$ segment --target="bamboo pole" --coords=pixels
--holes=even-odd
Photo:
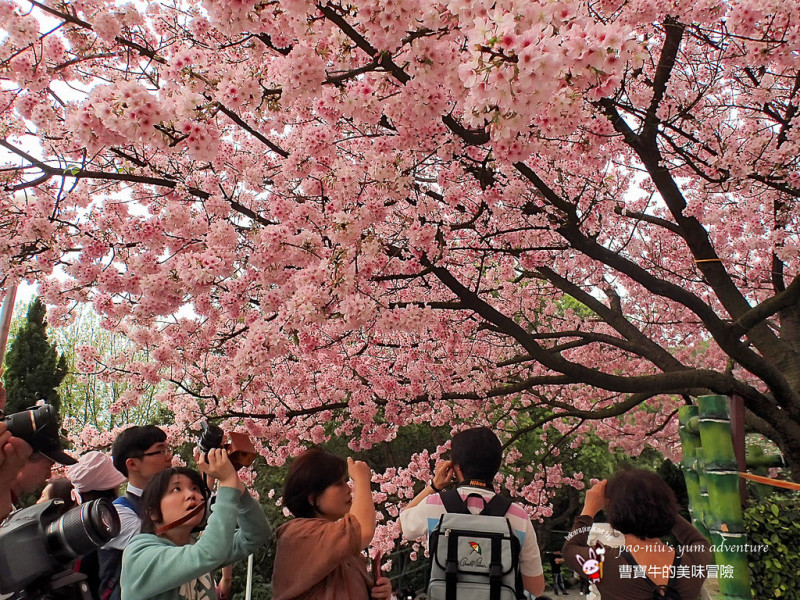
[[[689,501],[689,509],[693,524],[705,537],[710,538],[709,532],[706,528],[704,509],[706,505],[706,498],[701,496],[700,479],[698,464],[698,451],[700,447],[700,438],[697,426],[698,407],[693,405],[679,407],[679,432],[682,448],[681,466],[686,484]]]
[[[708,510],[704,519],[715,548],[715,561],[719,569],[719,582],[720,590],[726,600],[751,600],[751,596],[747,554],[744,548],[747,541],[739,492],[739,473],[733,447],[729,417],[729,402],[726,396],[703,396],[698,398],[699,417],[698,426],[703,452],[704,462],[701,477],[705,479],[708,490]]]

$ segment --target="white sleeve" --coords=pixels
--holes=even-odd
[[[525,527],[525,536],[520,555],[520,569],[522,574],[529,577],[535,577],[543,574],[543,568],[537,539],[535,531],[529,519]]]
[[[420,538],[427,537],[428,531],[428,516],[424,499],[419,505],[403,510],[400,514],[400,521],[403,537],[407,540],[414,541]]]
[[[119,516],[121,525],[119,535],[108,542],[102,547],[105,549],[113,549],[124,550],[128,545],[134,536],[138,535],[141,530],[141,520],[134,510],[126,506],[114,504],[114,506]]]

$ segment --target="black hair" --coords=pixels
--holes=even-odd
[[[130,458],[140,458],[144,452],[154,444],[164,442],[167,438],[166,433],[155,425],[147,425],[143,426],[135,426],[125,429],[114,441],[111,448],[111,453],[114,467],[128,478],[128,472],[126,461]]]
[[[450,457],[452,462],[460,468],[465,479],[476,479],[491,482],[499,470],[502,459],[502,446],[497,436],[488,427],[477,427],[457,433],[452,439]]]
[[[82,503],[85,503],[94,500],[104,498],[114,501],[113,500],[118,497],[118,493],[116,488],[112,489],[100,490],[88,490],[81,493]]]
[[[163,515],[161,511],[161,501],[168,491],[171,478],[176,475],[183,475],[189,478],[191,482],[199,487],[205,500],[209,500],[210,492],[201,475],[196,471],[187,467],[171,467],[156,474],[148,483],[142,495],[142,519],[141,532],[146,533],[155,533],[158,523],[163,522]]]
[[[312,518],[317,516],[317,511],[314,505],[318,496],[328,487],[343,480],[347,473],[347,462],[342,458],[327,452],[318,447],[314,447],[307,450],[294,459],[290,467],[285,481],[283,499],[285,505],[293,516],[301,518]]]
[[[675,523],[679,508],[674,492],[662,478],[653,472],[635,468],[625,468],[610,478],[605,488],[606,502],[605,512],[609,522],[615,529],[625,534],[631,534],[641,539],[659,538],[670,532]]]
[[[50,499],[61,499],[64,503],[65,510],[77,505],[71,494],[74,487],[73,483],[66,477],[55,477],[47,480],[46,484],[52,486],[52,494],[50,494]]]

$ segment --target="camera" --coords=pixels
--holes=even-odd
[[[39,452],[62,464],[69,465],[77,463],[76,459],[66,454],[61,450],[59,434],[59,424],[55,408],[50,405],[43,405],[22,411],[3,417],[1,421],[5,424],[8,431],[14,436],[22,439],[29,443],[34,452]]]
[[[205,422],[201,422],[201,428],[202,430],[198,440],[198,447],[205,455],[210,449],[217,448],[223,448],[227,450],[229,459],[237,470],[251,465],[257,456],[257,453],[250,439],[246,434],[235,432],[229,432],[227,435],[230,440],[226,445],[224,441],[226,434],[223,429],[216,425]]]
[[[15,511],[0,528],[0,593],[23,592],[22,597],[38,597],[54,587],[51,583],[51,577],[66,569],[71,561],[98,548],[118,535],[120,528],[119,517],[110,499],[102,498],[77,506],[65,512],[63,500],[56,499]]]

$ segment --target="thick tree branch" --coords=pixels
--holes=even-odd
[[[664,25],[666,33],[661,55],[656,70],[653,84],[654,92],[644,120],[644,125],[640,136],[647,140],[655,141],[660,120],[656,114],[662,101],[675,64],[685,27],[675,19],[668,16],[664,21]]]
[[[664,371],[675,371],[687,368],[671,354],[653,341],[625,318],[623,314],[615,312],[598,300],[593,296],[557,273],[549,267],[540,267],[536,270],[547,280],[560,289],[585,305],[623,336],[630,341],[637,354],[647,359]]]
[[[787,308],[796,307],[800,301],[800,275],[795,277],[791,284],[783,291],[778,293],[757,305],[750,310],[735,321],[734,326],[741,328],[743,334],[770,317]]]

